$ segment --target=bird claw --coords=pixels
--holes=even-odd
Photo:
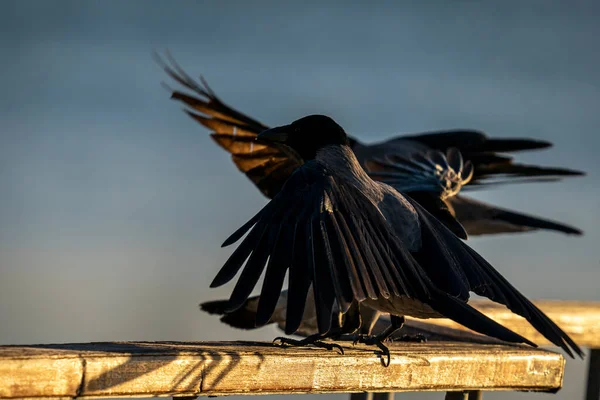
[[[284,337],[277,337],[273,340],[273,344],[279,341],[281,346],[292,346],[297,347],[308,346],[310,345],[315,347],[322,348],[329,350],[336,350],[340,355],[344,355],[344,350],[339,344],[335,343],[327,343],[323,341],[309,337],[301,340],[297,340]]]
[[[357,341],[364,344],[369,345],[374,345],[378,347],[381,351],[382,359],[382,363],[384,367],[389,367],[391,360],[391,355],[389,350],[387,346],[383,344],[382,339],[377,336],[360,336]],[[387,363],[386,361],[387,358]]]

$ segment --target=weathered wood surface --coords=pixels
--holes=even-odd
[[[449,342],[411,343],[393,344],[391,365],[385,369],[372,348],[344,343],[345,354],[314,348],[284,348],[267,343],[245,342],[206,342],[184,343],[156,342],[128,342],[124,343],[105,343],[19,346],[0,346],[0,398],[139,397],[293,393],[374,392],[470,390],[476,389],[499,390],[555,391],[561,388],[564,370],[564,359],[560,354],[520,346],[488,345]]]

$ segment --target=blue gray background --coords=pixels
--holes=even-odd
[[[272,327],[249,333],[231,330],[198,311],[198,302],[227,296],[232,287],[209,291],[208,284],[231,250],[218,245],[266,201],[209,138],[206,130],[184,115],[159,84],[168,78],[152,60],[151,51],[169,49],[191,75],[202,74],[225,101],[270,125],[285,123],[309,113],[329,113],[353,134],[368,142],[404,132],[461,127],[482,129],[496,136],[524,136],[553,141],[555,149],[518,156],[523,161],[586,170],[589,176],[551,184],[515,185],[479,193],[477,198],[571,223],[587,232],[579,239],[549,232],[473,239],[469,242],[531,298],[599,300],[600,182],[597,172],[600,122],[600,54],[598,50],[600,3],[591,1],[458,1],[350,2],[212,1],[2,1],[0,16],[0,301],[0,344],[127,340],[175,340],[272,339],[276,333]],[[581,398],[585,376],[583,361],[568,360],[565,387],[555,398]],[[402,399],[439,399],[441,394],[407,394]],[[499,394],[488,398],[525,398],[551,395]]]

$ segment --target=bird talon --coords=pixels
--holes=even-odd
[[[388,367],[391,362],[391,354],[387,346],[382,342],[385,341],[385,337],[383,341],[380,337],[376,336],[364,337],[359,337],[358,342],[369,345],[375,345],[380,349],[382,358],[382,363],[384,367]],[[384,360],[387,359],[387,362]]]
[[[290,346],[301,346],[303,345],[302,341],[300,341],[284,337],[277,337],[273,340],[272,344],[275,345],[279,345],[283,347]]]
[[[378,341],[374,344],[381,350],[382,359],[382,363],[384,367],[388,367],[390,365],[391,361],[391,355],[388,347],[383,344],[381,340],[376,340]],[[387,364],[384,360],[383,356],[387,357]]]
[[[344,351],[342,347],[339,344],[333,343],[330,344],[318,341],[317,341],[313,344],[318,347],[322,347],[327,349],[328,350],[337,350],[338,354],[343,355],[344,355]]]
[[[382,365],[387,368],[390,365],[391,361],[391,355],[389,350],[386,346],[385,350],[382,350],[382,355],[383,356],[386,356],[387,360],[387,364],[384,360],[382,356],[382,364]]]
[[[318,340],[316,340],[310,343],[306,343],[307,345],[311,345],[317,347],[326,349],[330,351],[335,350],[337,350],[338,353],[342,355],[344,354],[344,350],[343,349],[339,344],[333,343],[328,343]]]
[[[288,346],[292,346],[299,347],[313,345],[311,346],[322,348],[329,350],[336,350],[339,354],[344,355],[344,350],[340,345],[336,343],[327,343],[322,341],[317,338],[313,337],[308,337],[301,340],[297,340],[284,337],[276,337],[272,342],[275,346],[277,343],[275,342],[281,342],[278,344],[285,347]]]

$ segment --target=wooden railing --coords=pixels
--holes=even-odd
[[[375,397],[379,400],[393,396],[393,392],[416,391],[445,391],[447,399],[480,399],[482,391],[507,390],[556,392],[562,385],[565,360],[559,353],[522,346],[510,346],[472,333],[446,320],[433,320],[434,324],[409,319],[407,329],[423,334],[430,339],[425,343],[391,343],[391,365],[387,368],[382,366],[380,356],[370,347],[343,342],[344,354],[315,348],[285,348],[268,343],[246,342],[200,342],[192,343],[146,342],[65,344],[19,346],[0,346],[0,399],[46,398],[55,399],[82,397],[190,397],[210,395],[250,394],[357,393],[353,399]],[[590,361],[587,400],[598,400],[600,303],[536,302],[539,306],[582,346],[594,347]],[[481,301],[477,307],[496,320],[539,343],[544,343],[522,319],[514,317],[500,308]]]
[[[422,391],[501,390],[556,391],[561,388],[565,361],[561,354],[518,346],[488,345],[460,343],[397,344],[391,346],[392,355],[390,367],[385,368],[371,347],[346,345],[344,354],[313,348],[284,348],[266,343],[236,342],[210,343],[169,343],[127,342],[0,347],[0,398],[52,398],[56,399],[80,397],[145,397],[168,396],[179,397],[242,394],[283,394]]]

